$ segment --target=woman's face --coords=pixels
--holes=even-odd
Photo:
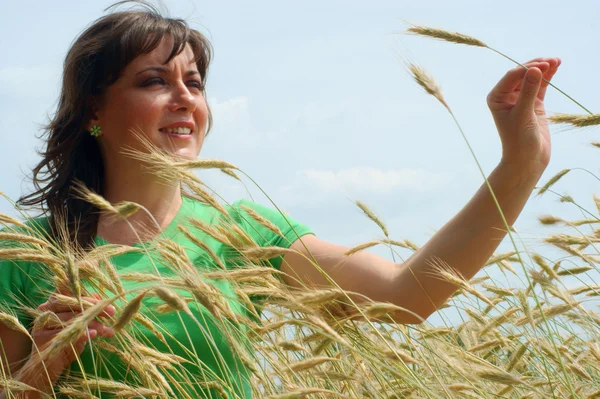
[[[163,65],[172,50],[172,41],[166,37],[152,52],[137,56],[123,71],[117,81],[108,87],[95,113],[98,119],[91,121],[90,126],[97,124],[101,127],[103,135],[99,139],[104,159],[118,159],[123,156],[118,153],[126,146],[142,150],[142,145],[135,137],[132,129],[143,133],[153,144],[166,151],[187,159],[196,159],[202,147],[208,120],[208,110],[202,91],[202,81],[196,65],[191,47],[187,44],[184,50],[167,64]]]

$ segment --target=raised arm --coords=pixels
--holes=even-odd
[[[404,311],[393,316],[396,321],[403,324],[418,323],[434,312],[456,291],[457,287],[437,277],[432,260],[438,259],[457,270],[467,279],[473,277],[487,261],[507,234],[505,225],[485,182],[465,207],[404,263],[398,264],[373,254],[364,251],[348,257],[343,255],[348,248],[328,243],[313,236],[306,236],[294,243],[291,248],[307,256],[309,252],[314,256],[318,264],[341,288],[364,295],[372,300],[392,303],[416,313],[419,317],[414,317]],[[487,179],[490,184],[509,226],[515,222],[550,160],[550,138],[543,104],[547,83],[541,83],[542,75],[549,82],[560,64],[560,59],[540,58],[525,64],[530,68],[528,72],[519,67],[509,71],[489,94],[487,99],[502,141],[503,159]],[[290,275],[285,281],[292,286],[307,284],[319,286],[330,286],[328,282],[304,256],[286,253],[280,269]]]

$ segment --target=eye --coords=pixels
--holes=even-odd
[[[191,86],[195,87],[199,90],[203,90],[204,89],[204,85],[201,81],[197,80],[193,80],[188,82]]]
[[[152,78],[144,82],[142,86],[144,87],[153,85],[158,84],[164,84],[164,80],[161,78]]]

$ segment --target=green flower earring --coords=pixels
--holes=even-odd
[[[90,129],[90,134],[95,137],[99,137],[102,133],[101,128],[99,125],[93,125]]]

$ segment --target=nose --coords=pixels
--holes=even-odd
[[[196,100],[195,96],[191,93],[188,87],[183,83],[182,83],[175,88],[173,90],[169,107],[171,111],[186,111],[191,113],[195,111],[196,107]]]

